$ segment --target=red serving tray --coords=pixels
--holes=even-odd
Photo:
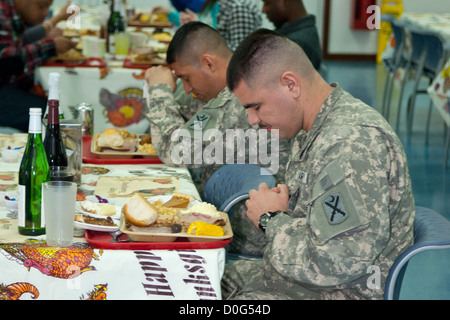
[[[107,232],[85,230],[85,237],[89,244],[96,248],[103,249],[126,250],[173,250],[180,249],[178,250],[187,249],[215,249],[224,247],[231,242],[232,238],[219,241],[205,242],[191,242],[186,238],[181,237],[172,242],[134,242],[130,241],[118,242],[109,242],[114,238]],[[120,240],[127,240],[127,234],[121,234],[119,237]]]
[[[130,58],[126,58],[124,61],[123,66],[124,68],[139,69],[144,69],[144,70],[154,66],[156,65],[148,64],[139,64],[133,63],[131,59]]]
[[[104,68],[107,66],[106,62],[103,60],[99,58],[89,58],[85,60],[78,60],[78,62],[75,58],[74,61],[66,61],[54,59],[52,59],[44,63],[43,66],[65,67],[71,68],[78,67]]]
[[[83,163],[98,164],[156,164],[162,164],[163,162],[158,158],[142,158],[120,159],[104,159],[100,158],[96,155],[91,152],[91,148],[92,136],[83,136],[83,157],[82,159]]]

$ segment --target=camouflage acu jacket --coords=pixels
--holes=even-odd
[[[212,173],[224,164],[233,163],[255,163],[267,167],[267,163],[263,162],[259,156],[259,150],[254,149],[259,143],[252,143],[253,136],[245,136],[246,130],[253,129],[252,133],[263,131],[251,126],[248,122],[246,112],[237,99],[227,88],[223,89],[218,96],[205,104],[184,94],[175,97],[169,85],[159,84],[150,88],[149,112],[146,116],[150,123],[150,128],[152,136],[152,142],[161,160],[167,165],[181,165],[191,168],[201,168],[202,178],[201,176],[203,186]],[[283,139],[279,144],[279,150],[274,150],[278,155],[269,153],[274,159],[277,155],[279,165],[275,174],[278,178],[284,177],[284,168],[286,164],[290,148],[289,141]],[[245,134],[238,137],[245,139],[239,144],[234,138],[234,143],[228,143],[226,137],[239,130]],[[214,141],[216,147],[221,143],[223,149],[217,148],[211,152],[211,146]],[[268,137],[268,148],[271,149],[271,138]],[[208,136],[211,132],[216,135]],[[198,146],[197,141],[203,145]],[[184,155],[181,157],[179,151]]]
[[[325,102],[315,120],[312,128],[308,133],[301,132],[293,139],[291,153],[286,171],[286,180],[290,193],[288,214],[281,213],[270,220],[266,229],[267,247],[264,253],[264,260],[260,262],[260,278],[251,280],[244,291],[275,292],[296,299],[375,299],[382,298],[384,286],[389,269],[397,256],[413,242],[413,225],[415,209],[406,157],[400,141],[387,122],[376,111],[342,90],[336,85],[335,89]],[[247,268],[244,262],[240,267],[238,263],[234,268]]]

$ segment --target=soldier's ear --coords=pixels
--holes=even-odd
[[[280,84],[287,87],[289,91],[293,96],[294,98],[298,98],[300,95],[301,91],[301,87],[299,78],[293,73],[289,71],[285,71],[280,77]]]
[[[214,57],[208,54],[203,54],[201,58],[201,67],[210,72],[215,72],[216,70],[216,63]]]

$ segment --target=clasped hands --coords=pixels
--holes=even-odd
[[[176,76],[172,71],[172,70],[164,66],[155,66],[157,67],[148,68],[145,73],[145,79],[147,83],[149,88],[157,84],[165,83],[169,85],[172,89],[172,91],[175,91],[176,87],[176,81],[177,77]]]
[[[260,216],[266,212],[273,211],[271,212],[280,211],[287,211],[289,198],[289,191],[287,185],[283,184],[279,184],[275,187],[270,189],[267,183],[261,183],[257,191],[253,189],[249,191],[249,199],[245,203],[247,207],[247,216],[250,221],[258,228]]]

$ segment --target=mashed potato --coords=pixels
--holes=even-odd
[[[181,211],[182,214],[186,214],[195,212],[205,214],[212,217],[219,217],[221,216],[219,210],[218,212],[216,208],[214,205],[204,202],[200,202],[185,210]]]

